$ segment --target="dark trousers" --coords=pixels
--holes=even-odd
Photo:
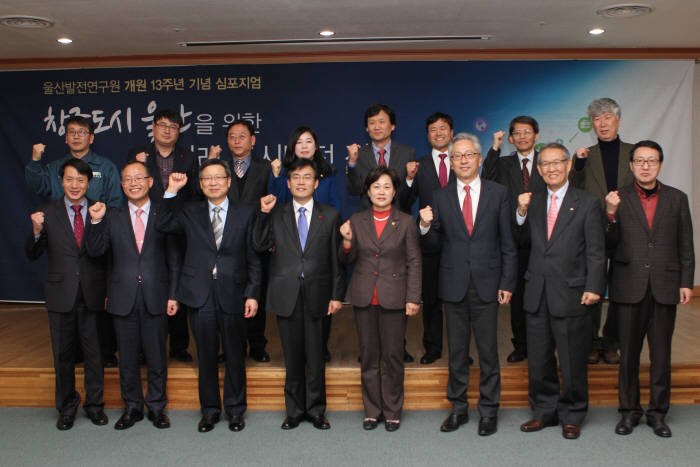
[[[325,372],[325,359],[323,345],[323,328],[324,318],[311,316],[304,311],[304,299],[301,289],[293,313],[288,317],[277,316],[278,326],[284,355],[286,372],[284,393],[285,397],[286,414],[290,417],[301,417],[304,413],[316,418],[324,415],[326,407]]]
[[[587,355],[590,349],[591,319],[587,314],[563,317],[553,316],[548,308],[544,293],[539,307],[535,313],[528,313],[526,319],[527,329],[529,386],[529,402],[533,412],[533,418],[548,423],[555,423],[559,421],[564,424],[581,425],[587,412],[588,398]],[[559,380],[555,350],[558,356],[562,382],[561,391]]]
[[[262,275],[263,280],[261,286],[260,298],[258,301],[258,311],[254,317],[244,321],[247,328],[247,340],[250,354],[260,354],[265,351],[267,340],[265,336],[266,318],[266,306],[265,299],[267,291],[268,274],[269,266],[269,255],[264,255],[261,259],[263,268]]]
[[[98,333],[98,315],[104,311],[88,310],[84,302],[80,288],[74,306],[69,312],[63,313],[48,311],[51,340],[55,374],[55,399],[56,407],[61,415],[75,416],[82,397],[75,391],[75,355],[79,342],[84,351],[84,384],[86,399],[83,407],[86,412],[94,414],[103,408],[103,396],[104,382],[102,361]]]
[[[497,341],[498,301],[486,302],[481,300],[472,284],[461,302],[445,302],[445,313],[449,354],[449,374],[447,388],[447,397],[453,406],[453,412],[461,414],[467,413],[468,407],[467,393],[469,382],[469,352],[472,329],[479,354],[480,379],[479,386],[480,393],[478,408],[481,417],[496,417],[499,405],[501,388]]]
[[[149,313],[144,302],[141,288],[139,288],[134,306],[129,314],[125,316],[113,315],[119,353],[119,365],[121,394],[125,404],[125,408],[143,411],[144,402],[149,411],[163,411],[167,402],[166,392],[167,370],[166,341],[167,337],[167,316],[162,312],[156,315]],[[147,365],[147,380],[148,384],[145,399],[143,395],[139,357],[139,350],[143,352]]]
[[[169,350],[171,354],[178,352],[186,351],[189,346],[189,332],[187,319],[189,307],[180,303],[178,311],[174,316],[167,316],[167,331],[169,335]]]
[[[439,262],[440,258],[439,254],[429,254],[422,254],[422,294],[423,306],[422,311],[423,331],[423,343],[426,353],[437,355],[442,355],[443,339],[443,315],[442,304],[438,297]]]
[[[619,410],[624,414],[628,414],[638,419],[643,413],[640,403],[640,389],[639,376],[640,356],[645,335],[648,341],[650,361],[650,399],[648,409],[646,413],[647,419],[663,419],[669,409],[671,381],[671,343],[674,330],[676,314],[676,306],[659,304],[654,299],[649,288],[642,302],[635,304],[627,304],[617,303],[620,337],[621,359],[619,371]]]
[[[527,340],[526,313],[523,307],[524,288],[525,284],[524,276],[527,271],[530,249],[524,248],[518,249],[518,272],[516,286],[510,302],[510,318],[511,328],[513,336],[511,340],[513,344],[514,349],[527,354]]]
[[[364,308],[354,307],[358,333],[361,362],[362,395],[365,411],[365,417],[378,419],[382,416],[388,420],[400,420],[404,397],[404,340],[406,329],[406,319],[405,310],[388,310],[378,306],[371,306]]]
[[[198,381],[201,410],[204,416],[216,416],[220,414],[222,403],[219,390],[219,379],[217,357],[219,342],[218,336],[221,335],[221,344],[225,357],[223,405],[225,412],[229,415],[242,415],[247,407],[246,396],[245,349],[246,325],[243,313],[227,313],[220,307],[213,284],[204,305],[198,309],[192,309],[190,313],[190,323],[196,343],[199,369]]]
[[[113,356],[117,350],[117,343],[113,319],[112,315],[107,313],[103,309],[98,315],[97,322],[99,339],[102,356]]]
[[[592,328],[593,348],[600,350],[618,350],[620,346],[619,341],[619,335],[617,311],[616,306],[613,302],[609,302],[605,323],[602,323],[602,309],[603,301],[601,300],[595,305],[591,312]],[[608,279],[612,273],[612,269],[614,262],[610,260],[614,254],[614,251],[608,251]],[[602,337],[598,334],[603,324],[602,333]]]

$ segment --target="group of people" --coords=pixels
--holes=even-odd
[[[513,349],[508,362],[528,361],[531,419],[519,427],[526,433],[561,424],[564,438],[577,439],[588,408],[588,362],[620,363],[620,420],[614,432],[630,434],[643,415],[658,436],[672,436],[664,418],[670,404],[670,351],[677,304],[690,302],[694,270],[692,230],[687,195],[657,180],[663,161],[663,149],[652,140],[630,145],[619,140],[620,107],[610,98],[594,100],[588,110],[599,143],[571,154],[562,144],[550,143],[535,151],[540,126],[531,116],[513,118],[506,137],[517,151],[500,157],[505,131],[496,132],[485,160],[477,136],[454,132],[451,116],[437,111],[425,121],[431,153],[416,161],[415,150],[390,138],[397,122],[393,110],[383,103],[370,106],[364,114],[370,145],[349,144],[346,178],[347,194],[360,196],[360,210],[344,222],[333,169],[320,152],[316,133],[307,126],[292,131],[284,159],[270,162],[252,155],[256,131],[248,121],[234,121],[227,130],[230,165],[219,146],[210,147],[209,158],[199,166],[193,154],[176,144],[181,121],[177,112],[161,111],[154,117],[154,144],[133,150],[118,180],[111,180],[117,169],[89,149],[94,137],[92,122],[77,116],[67,121],[66,141],[72,154],[43,166],[40,161],[44,146],[38,143],[26,171],[29,188],[53,201],[31,216],[33,230],[25,245],[30,259],[49,253],[46,294],[56,375],[57,428],[71,429],[81,400],[75,389],[76,348],[82,347],[85,361],[85,413],[97,426],[108,423],[102,404],[104,309],[114,322],[124,409],[114,428],[125,429],[144,418],[144,404],[155,427],[166,428],[167,342],[170,322],[170,356],[187,361],[186,347],[173,347],[188,315],[198,354],[198,385],[202,416],[197,430],[210,432],[226,413],[231,431],[245,429],[246,391],[245,356],[269,362],[264,339],[265,311],[276,315],[286,368],[284,392],[286,416],[280,428],[289,430],[308,420],[317,429],[327,429],[325,375],[331,319],[345,301],[353,305],[359,341],[365,430],[375,429],[382,420],[387,431],[400,429],[404,389],[406,319],[422,310],[424,354],[419,363],[429,365],[443,356],[443,308],[446,322],[449,374],[446,394],[453,408],[439,429],[452,432],[468,421],[469,349],[473,332],[480,367],[478,435],[496,433],[501,390],[497,330],[499,304],[510,304]],[[645,335],[650,345],[651,396],[646,413],[640,406],[639,361]],[[610,301],[602,339],[598,337],[607,283]],[[145,359],[149,390],[142,394],[139,365]],[[219,391],[218,362],[225,362],[223,402]],[[353,265],[350,281],[346,281],[346,265]],[[120,184],[127,204],[113,188]],[[410,211],[418,202],[418,220]]]

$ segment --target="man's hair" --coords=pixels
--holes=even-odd
[[[609,112],[613,113],[618,119],[621,118],[621,111],[620,107],[616,101],[610,98],[600,98],[591,102],[587,110],[588,117],[592,119],[592,118],[596,116],[604,113]]]
[[[95,128],[94,123],[89,119],[85,117],[78,115],[74,115],[67,119],[64,126],[65,126],[66,130],[70,124],[75,124],[84,127],[88,129],[89,134],[94,134]]]
[[[177,111],[170,109],[162,109],[157,111],[154,115],[153,119],[153,123],[156,124],[160,120],[165,119],[176,124],[180,127],[184,124],[180,115]]]
[[[219,159],[215,158],[205,160],[200,167],[199,171],[200,175],[206,167],[217,165],[222,166],[224,169],[227,177],[231,178],[231,170],[229,165],[227,161],[223,161]]]
[[[396,125],[396,117],[394,111],[386,104],[381,103],[377,103],[372,105],[366,109],[364,116],[365,122],[365,126],[367,126],[369,118],[379,114],[383,110],[389,117],[391,125]]]
[[[516,117],[511,120],[509,127],[509,135],[513,135],[515,124],[519,123],[522,124],[526,124],[530,126],[533,130],[534,134],[539,134],[539,126],[537,121],[533,118],[529,116],[522,115]]]
[[[367,194],[372,184],[376,182],[382,175],[388,175],[392,182],[395,191],[394,198],[397,196],[401,182],[399,177],[397,173],[394,169],[384,166],[379,166],[370,170],[364,181],[363,188],[363,193]]]
[[[429,126],[435,123],[439,120],[444,120],[452,130],[453,128],[453,121],[452,117],[448,114],[441,112],[435,112],[426,118],[426,131],[428,130]]]
[[[468,140],[472,142],[476,148],[477,152],[481,153],[481,145],[478,137],[470,133],[466,132],[460,132],[455,135],[452,140],[452,145],[458,141],[463,140]],[[452,151],[452,148],[449,150]]]
[[[72,157],[67,160],[60,166],[59,173],[60,177],[63,178],[66,167],[73,167],[79,174],[87,177],[88,181],[92,180],[93,175],[92,170],[89,164],[81,159]]]
[[[122,173],[128,166],[133,165],[138,165],[142,167],[145,171],[148,177],[150,177],[150,172],[146,164],[142,162],[135,160],[136,161],[127,162],[122,169]]]
[[[242,125],[246,127],[248,131],[250,136],[254,136],[255,134],[255,128],[253,124],[253,123],[248,120],[237,120],[233,122],[227,127],[226,136],[229,132],[232,127],[236,125]]]
[[[542,154],[545,150],[550,149],[556,149],[561,150],[564,154],[567,160],[571,160],[571,156],[569,152],[565,146],[559,143],[553,142],[551,142],[541,147],[539,153]]]
[[[660,145],[654,141],[650,140],[642,140],[635,144],[630,151],[630,161],[634,160],[634,154],[637,149],[644,147],[653,149],[657,151],[659,155],[659,161],[663,163],[664,157],[663,151]]]
[[[299,158],[297,157],[288,164],[286,174],[288,179],[291,177],[292,173],[303,168],[308,167],[312,167],[314,174],[314,179],[319,179],[319,174],[317,166],[315,162],[311,159]]]

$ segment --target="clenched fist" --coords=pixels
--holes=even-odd
[[[588,157],[590,150],[589,148],[581,147],[576,149],[575,153],[577,158],[584,159]]]
[[[148,155],[149,154],[145,152],[141,152],[135,155],[135,159],[140,162],[145,164],[147,161]]]
[[[350,248],[352,244],[352,240],[353,236],[352,231],[350,220],[348,220],[340,226],[340,233],[343,239],[343,244],[345,248]]]
[[[100,202],[96,202],[88,208],[88,212],[89,212],[92,223],[97,223],[101,221],[104,217],[106,213],[106,207],[105,203]]]
[[[519,215],[523,217],[526,215],[531,201],[532,196],[532,192],[523,192],[518,197],[518,203],[517,210]]]
[[[33,234],[36,236],[40,234],[43,228],[45,217],[44,213],[40,211],[30,214],[30,218],[32,223]]]
[[[209,147],[208,158],[210,159],[214,158],[219,159],[222,151],[222,149],[220,145],[213,145]]]
[[[37,161],[41,160],[41,159],[46,147],[43,143],[38,143],[33,145],[32,152],[32,160]]]
[[[498,131],[493,134],[493,150],[498,151],[503,142],[506,132],[501,130],[502,131]]]
[[[183,173],[172,172],[168,179],[168,186],[166,191],[173,194],[177,194],[178,191],[186,185],[187,181],[187,175]]]
[[[430,205],[429,205],[419,211],[420,225],[424,228],[429,228],[433,221],[434,217],[433,211]]]
[[[606,207],[606,213],[609,215],[614,216],[618,209],[621,202],[621,199],[617,190],[609,192],[605,197]]]
[[[413,180],[415,177],[419,166],[419,162],[413,161],[411,161],[406,163],[406,179],[409,181]]]
[[[272,173],[273,177],[277,178],[278,177],[280,176],[282,164],[280,159],[273,159],[270,163]]]
[[[352,145],[347,146],[348,154],[348,163],[350,164],[354,164],[356,163],[358,158],[360,145],[356,143],[350,144]]]
[[[260,199],[260,208],[261,212],[265,213],[269,213],[274,207],[276,203],[276,196],[272,194],[268,194]]]

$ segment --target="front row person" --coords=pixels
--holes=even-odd
[[[568,149],[557,143],[550,143],[542,147],[537,164],[538,170],[547,186],[546,192],[533,193],[527,192],[519,195],[516,216],[518,242],[530,245],[531,251],[525,278],[524,308],[527,312],[526,321],[529,382],[529,399],[533,414],[532,419],[522,424],[520,428],[523,432],[534,432],[561,422],[563,438],[577,439],[588,408],[587,356],[591,345],[591,322],[589,314],[605,290],[605,243],[600,202],[595,196],[570,186],[567,180],[572,164]],[[560,388],[555,351],[558,357],[562,380]]]
[[[252,229],[255,212],[252,207],[229,200],[226,195],[231,185],[231,172],[227,162],[209,158],[200,167],[199,184],[207,200],[186,202],[181,210],[173,212],[175,197],[180,189],[186,185],[187,176],[178,172],[170,175],[160,214],[154,219],[159,230],[168,233],[184,233],[187,245],[176,300],[191,307],[190,322],[196,342],[199,365],[199,394],[202,416],[198,426],[198,432],[210,432],[220,420],[222,402],[219,390],[217,355],[220,334],[225,357],[226,370],[224,377],[223,408],[229,419],[229,429],[240,432],[245,427],[246,391],[245,356],[246,319],[256,315],[261,281],[261,263],[252,246]]]
[[[657,180],[664,158],[662,148],[654,141],[641,141],[632,148],[629,165],[636,182],[617,191],[611,191],[606,198],[607,223],[606,234],[609,247],[615,247],[610,282],[610,298],[617,308],[621,354],[619,374],[619,408],[621,418],[615,429],[616,434],[630,435],[644,413],[640,404],[639,364],[645,334],[648,342],[650,361],[650,399],[645,421],[659,437],[670,437],[672,433],[664,420],[670,403],[671,344],[675,321],[677,304],[688,304],[691,298],[695,265],[692,226],[688,198],[684,193]]]
[[[89,419],[96,425],[108,424],[108,418],[103,409],[103,370],[98,331],[98,315],[103,312],[105,297],[105,262],[103,257],[89,258],[83,244],[85,225],[91,220],[87,209],[90,202],[85,195],[93,173],[89,163],[77,158],[69,158],[58,169],[64,196],[57,200],[49,202],[42,210],[31,215],[32,231],[25,245],[26,253],[30,260],[37,260],[46,249],[48,256],[48,269],[45,286],[45,293],[49,322],[55,374],[55,402],[59,417],[56,425],[59,430],[72,429],[81,398],[75,387],[75,354],[79,344],[84,352],[84,372],[85,400],[83,407]]]
[[[125,404],[124,412],[114,426],[118,430],[128,429],[143,418],[144,402],[148,410],[148,418],[156,428],[170,428],[170,421],[164,410],[166,403],[167,362],[166,343],[168,332],[167,316],[177,313],[178,305],[174,298],[180,269],[180,255],[175,239],[156,230],[154,219],[160,214],[157,203],[149,200],[149,190],[153,183],[145,163],[133,162],[125,166],[121,174],[121,184],[128,201],[125,206],[107,209],[104,203],[97,202],[89,208],[91,220],[87,227],[85,243],[88,254],[97,257],[110,254],[107,294],[107,312],[113,315],[118,347],[121,394]],[[148,388],[145,399],[142,390],[139,352],[144,355],[147,364]]]

